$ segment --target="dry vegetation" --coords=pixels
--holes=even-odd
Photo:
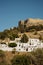
[[[15,53],[12,53],[12,52],[7,52],[7,51],[3,53],[2,51],[0,51],[0,55],[1,57],[0,57],[0,65],[43,65],[43,49],[38,49],[29,53],[29,52],[15,52]],[[5,63],[8,63],[8,64],[5,64]],[[3,64],[2,62],[4,62]],[[2,55],[5,54],[5,55]],[[4,56],[2,57],[2,56]],[[8,61],[6,62],[6,61]],[[5,58],[6,57],[6,58]],[[3,61],[2,60],[3,60]],[[2,61],[2,62],[1,61]],[[1,64],[2,63],[2,64]]]
[[[6,61],[11,65],[11,59],[15,56],[20,55],[24,55],[28,53],[26,52],[18,52],[12,53],[11,51],[8,51],[4,52],[6,57]]]

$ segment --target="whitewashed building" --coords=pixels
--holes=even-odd
[[[22,52],[30,52],[38,48],[43,48],[43,44],[39,39],[35,39],[29,38],[28,42],[26,43],[22,43],[20,42],[21,38],[15,38],[15,40],[13,41],[9,41],[9,43],[16,43],[17,45],[17,47],[11,48],[12,47],[8,47],[8,45],[4,44],[0,44],[0,49],[4,50],[5,51],[11,51],[15,48],[17,50],[15,51]]]
[[[31,45],[37,44],[41,42],[40,41],[39,39],[33,39],[29,38],[29,43],[31,43]]]

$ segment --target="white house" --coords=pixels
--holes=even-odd
[[[29,43],[32,45],[41,43],[40,42],[40,40],[38,39],[33,39],[29,38]]]
[[[20,42],[21,38],[15,38],[15,42]]]
[[[17,45],[17,47],[13,47],[17,50],[15,51],[23,52],[27,52],[25,51],[29,52],[33,51],[35,49],[39,48],[43,48],[43,44],[39,39],[35,39],[29,38],[28,42],[26,43],[22,43],[20,42],[21,38],[15,38],[15,40],[13,41],[9,41],[9,43],[14,43],[14,41]],[[0,44],[0,49],[4,50],[4,51],[8,50],[6,51],[12,51],[14,49],[7,46],[5,45],[7,44]]]

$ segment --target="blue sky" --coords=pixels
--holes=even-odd
[[[24,20],[28,18],[38,18],[43,19],[43,0],[0,0],[0,31],[3,31],[5,29],[9,29],[7,28],[13,27],[18,25],[18,21],[20,20]]]

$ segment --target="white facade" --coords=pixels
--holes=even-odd
[[[9,47],[5,44],[0,44],[0,50],[7,51],[12,51],[14,49],[10,47]]]
[[[20,40],[22,38],[15,38],[15,40],[13,41],[8,42],[10,43],[14,43],[14,41],[17,45],[17,47],[12,48],[8,47],[8,45],[4,44],[0,44],[0,50],[9,51],[11,51],[15,48],[17,50],[15,51],[22,52],[30,52],[38,48],[43,48],[43,43],[38,39],[31,39],[30,37],[27,43],[21,43]]]
[[[33,44],[32,45],[40,43],[39,39],[31,39],[30,37],[29,42],[29,43]]]

